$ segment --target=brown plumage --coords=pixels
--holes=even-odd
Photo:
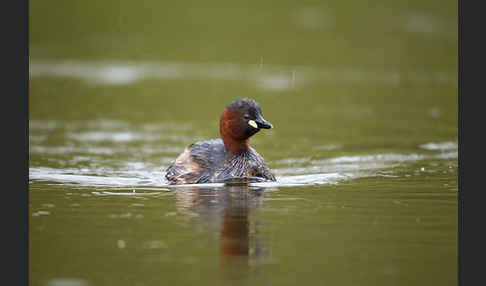
[[[260,107],[253,99],[236,99],[227,105],[220,118],[220,129],[221,139],[213,139],[205,141],[197,142],[187,147],[167,170],[166,177],[171,184],[189,184],[223,182],[256,181],[276,181],[275,177],[266,166],[264,160],[254,149],[249,146],[248,139],[260,130],[274,128],[271,124],[263,119]]]

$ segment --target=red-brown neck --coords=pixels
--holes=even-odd
[[[240,152],[248,149],[249,145],[248,138],[244,138],[241,136],[240,117],[238,113],[234,111],[229,109],[225,109],[220,119],[220,133],[226,149],[229,152]]]

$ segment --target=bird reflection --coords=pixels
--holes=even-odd
[[[258,265],[264,253],[259,232],[260,225],[257,215],[250,215],[256,212],[263,202],[263,188],[250,187],[246,184],[237,184],[229,185],[227,184],[222,187],[217,188],[199,187],[193,187],[177,188],[176,192],[177,204],[179,211],[187,213],[198,226],[217,223],[217,230],[219,238],[219,248],[221,272],[224,278],[230,280],[238,280],[246,278],[249,274],[251,264],[255,271],[258,271]]]

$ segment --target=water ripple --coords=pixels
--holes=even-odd
[[[210,79],[246,81],[259,89],[270,91],[282,91],[317,82],[330,82],[334,84],[361,84],[366,85],[373,83],[388,85],[396,85],[409,82],[416,84],[436,84],[457,86],[456,72],[445,71],[425,72],[421,71],[411,72],[401,72],[393,70],[361,70],[357,68],[340,69],[330,68],[317,68],[310,66],[294,66],[268,65],[257,64],[249,65],[234,63],[208,63],[186,62],[141,62],[102,61],[96,62],[82,61],[30,60],[30,77],[59,77],[79,79],[91,84],[115,85],[132,84],[144,80],[154,79],[171,80],[192,78],[199,79]]]
[[[335,184],[357,178],[374,176],[396,178],[397,174],[387,171],[407,163],[412,163],[427,160],[450,160],[457,159],[458,153],[456,149],[457,145],[452,142],[424,143],[419,148],[435,151],[437,154],[404,154],[392,153],[346,156],[316,160],[309,158],[288,158],[275,161],[279,168],[272,168],[278,180],[274,182],[251,183],[250,186],[270,188],[293,186]],[[54,182],[69,185],[85,186],[86,187],[127,189],[136,190],[154,188],[159,192],[163,188],[207,187],[216,188],[224,186],[224,184],[205,184],[174,186],[169,185],[165,177],[165,168],[171,163],[173,158],[161,158],[157,161],[167,165],[161,166],[154,162],[136,161],[129,161],[112,168],[102,167],[109,162],[92,162],[87,159],[93,157],[82,156],[80,160],[84,162],[88,160],[87,166],[79,167],[69,166],[65,168],[29,167],[29,181],[35,181]],[[431,161],[429,165],[433,168],[442,165],[436,161]],[[427,172],[437,172],[429,168],[427,167]],[[446,163],[451,168],[455,164]],[[124,192],[119,195],[131,195]],[[63,148],[57,148],[59,153]],[[76,165],[76,161],[69,163]],[[110,147],[106,150],[115,150]],[[419,169],[424,171],[425,167]]]

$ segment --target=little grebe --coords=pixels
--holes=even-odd
[[[275,177],[266,166],[264,160],[248,143],[250,137],[255,134],[261,129],[269,129],[273,128],[272,124],[264,120],[258,103],[253,99],[235,99],[227,105],[220,118],[220,129],[221,139],[214,139],[197,142],[185,148],[184,152],[180,154],[173,164],[169,166],[166,172],[166,177],[170,184],[189,184],[243,181],[276,181]]]

